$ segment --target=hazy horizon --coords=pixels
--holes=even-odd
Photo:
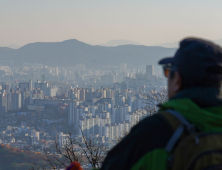
[[[145,45],[135,41],[120,39],[113,40],[100,44],[92,44],[76,39],[78,41],[89,45],[96,46],[98,45],[99,46],[113,47],[123,45],[135,45],[152,46],[158,46],[168,48],[178,48],[179,46],[179,41],[171,42],[162,43],[158,44]],[[50,43],[49,41],[43,42],[44,41],[41,41],[37,42],[31,42],[23,45],[23,46],[19,46],[15,44],[5,45],[1,46],[0,44],[0,47],[6,47],[14,49],[18,49],[24,46],[28,44],[37,43]],[[208,40],[213,42],[221,46],[222,46],[222,39],[213,40],[209,40],[208,38]],[[73,39],[68,39],[60,41],[55,41],[58,42],[62,42],[70,40],[75,40]]]
[[[190,0],[184,1],[166,1],[162,0],[157,2],[153,0],[146,1],[144,0],[135,1],[129,0],[115,1],[103,1],[99,0],[91,1],[68,1],[50,0],[46,1],[40,0],[22,0],[18,1],[14,0],[5,1],[1,0],[0,13],[1,17],[0,38],[0,46],[16,45],[19,46],[34,42],[55,42],[70,39],[74,39],[94,45],[105,43],[112,40],[123,39],[137,42],[144,45],[150,45],[174,42],[188,36],[196,36],[214,40],[222,38],[221,32],[222,24],[219,22],[222,18],[220,7],[222,5],[222,1],[217,0],[207,1],[196,0],[195,2]]]

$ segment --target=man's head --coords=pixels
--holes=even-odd
[[[196,87],[209,87],[220,88],[222,79],[222,48],[208,41],[200,39],[194,38],[188,38],[180,41],[180,46],[173,58],[166,58],[159,61],[159,64],[163,65],[164,70],[165,74],[168,78],[168,95],[170,99],[181,90]]]

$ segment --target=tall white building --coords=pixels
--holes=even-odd
[[[39,141],[40,137],[40,136],[39,132],[35,131],[36,130],[31,130],[31,137],[33,141],[31,142],[35,142]]]
[[[62,146],[64,145],[69,144],[69,134],[63,134],[63,132],[60,132],[58,135],[58,137],[59,145]]]
[[[56,96],[58,89],[56,86],[51,86],[53,87],[48,87],[47,90],[46,96],[48,96],[52,97]]]

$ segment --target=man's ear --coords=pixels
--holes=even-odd
[[[182,87],[182,80],[180,75],[176,70],[174,77],[174,81],[173,79],[174,83],[174,90],[176,93],[180,91]]]

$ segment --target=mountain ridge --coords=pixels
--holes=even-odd
[[[113,47],[108,47],[97,45],[90,45],[75,39],[71,39],[60,42],[39,42],[27,44],[22,47],[18,49],[7,50],[4,48],[0,48],[0,60],[13,60],[18,66],[24,62],[29,63],[42,63],[49,66],[73,66],[77,64],[83,64],[88,67],[97,68],[101,68],[102,66],[109,65],[113,66],[120,65],[120,63],[124,63],[136,65],[147,64],[156,64],[159,59],[166,56],[170,56],[174,54],[177,48],[167,48],[155,46],[133,45],[124,45]]]
[[[133,41],[122,39],[118,39],[116,40],[112,40],[107,42],[103,44],[100,44],[100,46],[115,47],[115,46],[126,45],[143,45],[135,41]]]

